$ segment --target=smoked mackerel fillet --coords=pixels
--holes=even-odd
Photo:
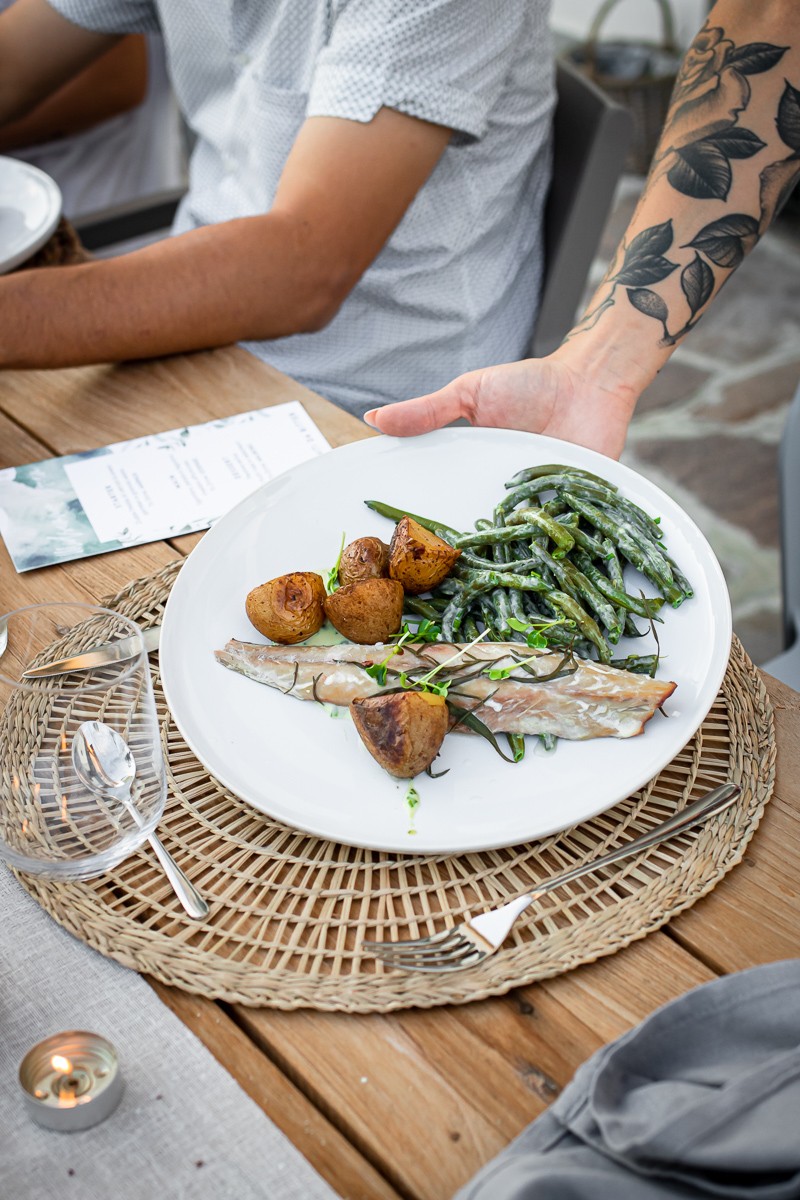
[[[400,671],[413,678],[449,660],[435,678],[451,680],[448,697],[454,704],[471,709],[492,732],[530,734],[548,733],[571,741],[611,736],[625,738],[641,734],[645,724],[676,688],[676,684],[577,658],[567,660],[562,652],[546,650],[532,652],[520,643],[434,644],[404,646],[389,658],[392,646],[343,643],[331,646],[294,646],[260,645],[233,639],[214,655],[223,666],[296,698],[347,706],[354,699],[373,696],[398,687]],[[387,662],[385,686],[366,673],[366,666]],[[501,681],[488,678],[490,668],[513,666],[512,676]],[[558,677],[547,680],[537,678],[555,673]]]

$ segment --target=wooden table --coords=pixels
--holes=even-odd
[[[191,1028],[338,1193],[350,1200],[444,1200],[548,1105],[591,1052],[639,1022],[657,1006],[716,975],[798,954],[800,919],[800,695],[767,676],[776,715],[778,751],[776,790],[743,862],[708,896],[665,928],[609,958],[500,998],[457,1007],[369,1016],[245,1009],[210,1002],[152,983],[163,1000]],[[0,373],[0,466],[11,466],[299,398],[334,446],[370,434],[363,425],[237,348],[144,363],[48,372]],[[198,535],[16,576],[4,546],[0,547],[0,613],[27,603],[64,599],[95,600],[189,552]]]

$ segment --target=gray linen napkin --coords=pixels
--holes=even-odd
[[[335,1200],[336,1194],[207,1050],[136,973],[102,957],[59,927],[0,864],[0,1197],[4,1200],[37,1200],[57,1196],[63,1200]],[[78,1027],[106,1036],[117,1047],[126,1087],[119,1108],[101,1124],[83,1132],[61,1133],[38,1128],[24,1112],[17,1076],[19,1062],[32,1044],[51,1034]]]
[[[458,1193],[457,1200],[638,1200],[716,1196],[731,1200],[791,1200],[800,1196],[800,959],[760,966],[698,987],[656,1011],[636,1028],[599,1051],[581,1067],[556,1103]]]

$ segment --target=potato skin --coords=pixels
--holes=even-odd
[[[361,644],[372,644],[385,641],[401,628],[404,600],[403,586],[398,582],[387,578],[370,578],[342,587],[325,598],[324,605],[325,615],[338,631],[351,641]]]
[[[416,595],[429,591],[438,585],[449,573],[462,552],[452,547],[408,516],[404,516],[397,524],[390,546],[389,555],[389,577],[399,580],[407,594]]]
[[[294,644],[305,640],[320,629],[324,620],[325,587],[321,576],[313,572],[293,572],[272,579],[251,590],[247,595],[245,605],[247,616],[257,630],[272,641],[283,644]]]
[[[412,778],[430,766],[441,746],[449,725],[449,713],[443,697],[423,692],[408,691],[353,700],[349,707],[355,727],[369,751],[379,764],[393,776],[405,779]]]
[[[384,577],[388,576],[389,548],[383,541],[375,537],[362,537],[348,544],[343,551],[338,572],[339,583],[344,586],[369,578]]]

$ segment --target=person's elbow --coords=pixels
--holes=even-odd
[[[287,336],[292,334],[320,332],[331,324],[357,283],[362,272],[352,267],[337,254],[330,254],[327,247],[308,248],[308,253],[294,256],[288,275],[281,284],[282,298],[278,320],[281,326],[279,332],[264,332],[262,336]],[[268,299],[264,312],[259,312],[256,318],[259,323],[274,327],[276,315],[273,303]],[[270,281],[269,292],[275,285],[274,275]]]
[[[332,322],[361,276],[364,268],[356,249],[349,253],[337,238],[290,213],[273,210],[264,216],[248,217],[195,231],[187,236],[214,249],[205,267],[218,272],[218,281],[225,281],[224,287],[217,289],[217,295],[222,294],[235,340],[264,340],[324,330]]]
[[[332,323],[357,280],[347,276],[333,274],[328,276],[321,275],[316,285],[300,299],[296,316],[297,332],[302,333],[320,332]]]

